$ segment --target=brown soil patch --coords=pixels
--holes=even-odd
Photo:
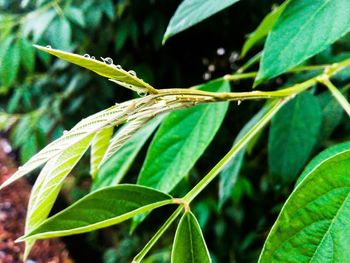
[[[24,243],[15,243],[14,240],[23,235],[27,205],[30,195],[31,187],[24,177],[0,192],[0,263],[12,263],[23,262],[22,257],[24,249]],[[65,249],[65,245],[58,239],[50,239],[48,240],[38,241],[33,248],[29,257],[26,263],[69,263],[73,262],[69,257],[68,251]],[[0,139],[0,183],[4,182],[9,177],[18,169],[9,158],[5,152],[7,146],[5,141]]]

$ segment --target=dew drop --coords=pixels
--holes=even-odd
[[[109,65],[113,64],[113,62],[112,58],[108,57],[105,58],[101,57],[102,61],[107,64]]]
[[[53,48],[49,45],[47,45],[46,48],[50,49]]]
[[[65,130],[63,131],[63,135],[67,134],[68,132],[69,131]]]
[[[241,100],[238,100],[237,103],[238,107],[242,102]]]
[[[116,68],[120,70],[122,69],[122,66],[120,65],[115,65]]]
[[[90,55],[88,54],[84,54],[83,57],[88,58],[90,58]]]
[[[137,93],[140,97],[144,97],[148,95],[148,93],[143,91],[138,91]]]
[[[130,70],[127,72],[131,75],[136,77],[136,72],[132,70]]]
[[[24,167],[20,166],[18,167],[18,171],[20,171],[24,169],[22,168]]]
[[[91,59],[95,59],[95,56],[91,56]]]

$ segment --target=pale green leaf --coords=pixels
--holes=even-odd
[[[120,185],[116,186],[103,188],[89,194],[69,207],[57,214],[49,218],[34,230],[23,237],[19,240],[30,239],[39,239],[83,233],[120,223],[131,218],[136,215],[146,212],[165,205],[173,203],[172,197],[159,191],[146,187],[134,185]]]
[[[36,181],[31,194],[28,206],[28,210],[26,220],[25,234],[29,233],[39,225],[47,218],[62,186],[64,180],[75,166],[87,149],[94,136],[93,134],[80,141],[46,163],[45,167],[43,168]],[[34,242],[32,238],[26,246],[26,254],[28,254],[30,249]]]
[[[263,53],[259,73],[255,82],[258,84],[266,80],[279,75],[296,66],[312,56],[320,52],[350,31],[350,1],[346,0],[315,0],[311,1],[299,0],[290,0],[287,6],[275,23],[267,39]]]
[[[113,127],[108,127],[98,132],[97,132],[92,141],[91,148],[90,169],[90,173],[93,178],[96,176],[99,167],[104,155],[105,155],[107,149],[110,142],[110,140],[113,134]]]
[[[34,12],[29,16],[27,16],[25,21],[23,24],[23,35],[27,37],[32,31],[33,35],[33,41],[36,42],[40,39],[56,15],[56,13],[54,9],[50,9],[46,12]]]
[[[150,120],[151,119],[147,117],[147,118],[131,120],[122,127],[111,140],[107,149],[106,150],[102,160],[101,161],[100,166],[107,160],[125,144],[130,138]]]
[[[58,139],[48,145],[33,157],[25,164],[17,170],[15,174],[14,174],[0,186],[0,190],[13,182],[19,178],[25,175],[54,157],[60,154],[71,146],[92,134],[94,134],[104,128],[105,128],[117,125],[121,122],[125,122],[129,112],[134,106],[136,102],[143,99],[135,99],[137,100],[128,101],[114,106],[90,116],[87,118],[81,121],[68,132],[66,132]]]
[[[70,49],[72,30],[69,21],[64,17],[56,17],[58,18],[54,19],[47,31],[47,33],[50,45],[58,49],[66,49],[64,50]]]
[[[262,21],[260,24],[253,33],[249,34],[248,38],[244,44],[242,49],[241,56],[243,57],[247,54],[249,50],[266,37],[272,28],[275,22],[285,8],[288,2],[287,0],[285,3],[278,7],[273,9]]]
[[[80,27],[85,27],[86,25],[86,24],[83,12],[82,10],[76,7],[70,6],[68,8],[64,10],[65,14],[69,20],[70,20],[77,25],[82,26]]]
[[[180,221],[176,232],[172,250],[171,261],[173,263],[210,263],[211,259],[201,230],[197,220],[195,216],[189,211],[184,214]]]
[[[163,38],[163,43],[172,36],[182,31],[183,31],[207,18],[224,9],[239,1],[240,0],[223,0],[219,1],[215,0],[183,0],[177,9],[170,21]]]
[[[155,93],[155,89],[146,83],[142,80],[138,78],[132,73],[120,68],[113,64],[109,64],[92,58],[63,51],[47,47],[35,45],[35,47],[50,54],[67,61],[85,68],[90,70],[119,84],[125,87],[138,92],[151,93]]]
[[[325,263],[338,262],[349,262],[349,256],[348,249],[350,245],[349,237],[350,231],[350,143],[345,144],[338,145],[322,153],[311,162],[305,172],[307,173],[288,199],[284,206],[265,243],[259,262],[263,263],[284,262],[296,262],[300,263],[319,262]]]
[[[103,164],[99,170],[93,183],[92,189],[95,190],[107,186],[113,186],[119,184],[129,169],[142,147],[163,119],[164,116],[159,116],[145,125],[145,126],[138,131],[122,146]]]
[[[199,105],[193,108],[178,111],[170,113],[163,122],[156,134],[148,150],[147,155],[138,179],[138,184],[149,186],[165,192],[170,192],[188,173],[203,153],[210,143],[221,125],[226,113],[229,104],[225,102],[223,103]],[[229,83],[224,81],[215,81],[199,87],[203,90],[223,92],[230,90]]]
[[[308,159],[318,139],[320,131],[322,119],[322,112],[318,101],[310,92],[304,92],[296,97],[285,105],[276,115],[272,120],[269,136],[268,151],[269,172],[278,183],[289,183],[296,177]]]

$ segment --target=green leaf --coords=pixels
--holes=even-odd
[[[324,263],[333,262],[348,262],[349,255],[348,255],[350,228],[350,143],[345,143],[334,147],[321,154],[313,160],[305,171],[306,175],[287,200],[265,243],[259,262],[289,262],[294,260],[301,263],[306,262],[320,262]]]
[[[156,190],[142,186],[132,185],[120,185],[104,188],[89,194],[69,207],[57,214],[49,218],[35,229],[19,240],[30,239],[41,239],[83,233],[120,223],[131,218],[136,215],[146,212],[165,205],[173,203],[171,196]]]
[[[3,55],[1,63],[1,79],[4,86],[11,86],[15,80],[17,75],[20,63],[20,51],[19,42],[16,42],[10,46],[7,50],[5,54]]]
[[[184,0],[179,6],[170,21],[163,38],[163,43],[172,36],[180,32],[185,30],[209,17],[222,10],[239,1],[240,0],[223,0],[219,1],[215,0]]]
[[[70,48],[72,32],[70,24],[68,20],[64,17],[57,17],[51,24],[48,30],[49,43],[53,46],[58,49],[66,49],[66,50]]]
[[[34,71],[35,61],[35,51],[31,43],[25,38],[21,38],[19,41],[21,62],[24,67],[28,72],[32,72]]]
[[[90,173],[93,178],[95,177],[98,171],[98,168],[107,149],[111,138],[113,134],[113,127],[108,127],[104,129],[96,133],[96,134],[93,139],[91,146],[91,152]]]
[[[222,208],[223,204],[231,197],[232,190],[236,184],[239,173],[243,164],[245,152],[247,151],[245,146],[233,159],[228,163],[220,174],[219,189],[219,208]],[[261,119],[271,108],[274,105],[272,104],[264,106],[255,116],[254,114],[253,118],[247,123],[246,123],[237,136],[235,140],[233,145],[235,145],[253,126],[257,124]]]
[[[102,76],[110,79],[122,86],[133,90],[139,92],[149,93],[154,93],[155,89],[141,79],[137,78],[134,74],[124,70],[112,64],[108,64],[100,61],[79,55],[51,48],[35,45],[35,47],[50,54],[67,61],[85,68],[90,70]]]
[[[24,142],[21,147],[20,151],[20,155],[21,163],[24,163],[30,159],[30,157],[34,155],[38,150],[38,143],[37,138],[35,133],[32,133]]]
[[[253,33],[251,33],[248,37],[248,38],[244,44],[242,49],[241,56],[244,57],[248,52],[253,47],[259,42],[266,37],[272,28],[274,24],[277,19],[281,14],[285,8],[288,2],[287,0],[285,3],[278,7],[273,9],[263,20]]]
[[[160,127],[155,136],[148,150],[147,155],[138,179],[138,184],[145,185],[166,192],[170,192],[188,173],[203,153],[210,143],[221,125],[226,113],[228,107],[228,103],[223,103],[199,105],[193,108],[177,111],[169,114]],[[230,87],[228,82],[220,81],[215,81],[199,87],[203,90],[224,92],[229,91]]]
[[[318,99],[322,110],[323,119],[322,120],[322,126],[320,134],[320,139],[326,139],[332,134],[335,129],[340,123],[344,114],[343,108],[341,106],[338,102],[332,95],[329,91],[325,91],[317,96]]]
[[[33,33],[33,42],[37,42],[42,36],[45,31],[55,17],[56,13],[54,9],[50,9],[46,12],[38,12],[34,14],[34,16],[28,17],[23,24],[23,33],[26,38],[32,31]]]
[[[329,148],[325,150],[315,157],[306,167],[298,179],[296,185],[299,185],[302,180],[315,169],[323,163],[335,155],[341,153],[345,152],[350,150],[350,143],[346,141],[346,143],[339,144]]]
[[[287,183],[291,182],[300,171],[309,157],[317,141],[320,131],[322,119],[322,112],[318,101],[313,95],[308,92],[304,92],[286,104],[276,115],[272,120],[269,136],[268,153],[268,158],[270,174],[280,183],[282,182]]]
[[[190,212],[186,212],[181,219],[177,228],[173,245],[171,260],[172,263],[210,263],[211,259],[203,236],[198,222],[195,216]]]
[[[63,152],[63,153],[47,162],[38,177],[32,190],[28,206],[28,210],[26,220],[25,234],[29,233],[44,221],[48,216],[66,177],[75,166],[87,149],[94,136],[93,134],[80,141]],[[26,246],[26,254],[28,254],[32,245],[33,245],[35,239],[31,239]]]
[[[111,186],[119,184],[129,169],[142,147],[163,119],[163,116],[160,116],[151,121],[145,126],[138,131],[130,138],[128,142],[124,145],[110,158],[103,164],[99,170],[93,183],[92,190],[95,190],[107,186]]]
[[[350,29],[350,18],[348,15],[350,12],[350,1],[346,0],[316,0],[312,1],[298,0],[290,0],[287,6],[275,23],[267,39],[263,53],[259,72],[256,81],[257,85],[265,80],[279,75],[291,68],[298,65],[307,59],[323,50],[328,46],[346,34]]]
[[[86,24],[83,12],[82,10],[76,7],[70,6],[65,10],[64,9],[65,14],[69,20],[76,24],[84,28],[86,25]]]

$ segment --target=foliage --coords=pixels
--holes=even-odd
[[[347,260],[349,225],[348,199],[349,143],[345,142],[350,128],[343,112],[350,116],[350,105],[347,100],[350,61],[348,40],[350,3],[344,0],[319,0],[315,1],[287,0],[267,14],[255,31],[248,36],[241,53],[245,58],[260,48],[259,44],[267,38],[262,51],[238,63],[243,64],[232,74],[224,74],[211,81],[211,74],[220,63],[209,65],[204,77],[205,82],[188,88],[154,88],[162,85],[177,84],[169,80],[178,73],[176,54],[164,54],[164,64],[158,64],[161,39],[169,46],[187,33],[177,34],[191,27],[209,26],[208,21],[244,6],[244,1],[214,1],[184,0],[176,10],[166,30],[165,17],[159,14],[138,20],[133,19],[136,4],[125,1],[41,1],[22,1],[21,8],[5,2],[5,9],[19,11],[1,14],[2,30],[0,35],[1,91],[5,99],[1,101],[4,110],[0,116],[1,129],[9,134],[12,144],[19,150],[23,165],[0,189],[43,166],[35,182],[29,204],[24,235],[17,240],[26,242],[26,258],[35,240],[84,233],[121,223],[132,218],[131,232],[138,231],[131,237],[127,235],[129,225],[123,224],[114,233],[127,244],[135,245],[134,251],[106,250],[106,262],[127,261],[140,249],[133,262],[199,262],[312,262],[343,262]],[[85,153],[91,145],[89,170],[81,167],[75,172],[79,175],[90,173],[91,191],[57,214],[50,214],[61,189],[70,189],[66,179],[79,161],[86,167]],[[111,59],[117,54],[134,53],[128,47],[153,43],[152,49],[144,48],[141,53],[151,53],[147,61],[136,70],[125,70]],[[95,43],[90,38],[103,39],[96,42],[104,56],[100,60],[88,54]],[[129,66],[144,57],[133,54],[131,58],[127,56],[118,63]],[[174,237],[164,234],[182,214]],[[66,62],[72,63],[94,72],[79,71]],[[244,109],[229,106],[229,102],[247,105]],[[219,192],[211,183],[219,177]],[[228,59],[235,64],[237,59],[233,52]],[[162,249],[146,258],[152,248]],[[217,52],[221,57],[226,51],[220,47]],[[62,59],[52,61],[48,53]],[[55,87],[55,93],[45,90],[50,86]],[[251,90],[251,86],[261,86],[261,90]],[[258,71],[245,72],[250,68],[258,67]],[[311,157],[327,147],[310,162]],[[49,65],[49,73],[41,73]],[[209,17],[226,8],[225,12]],[[263,105],[256,100],[267,100]],[[268,236],[266,230],[273,225]],[[242,91],[236,87],[242,83]]]

